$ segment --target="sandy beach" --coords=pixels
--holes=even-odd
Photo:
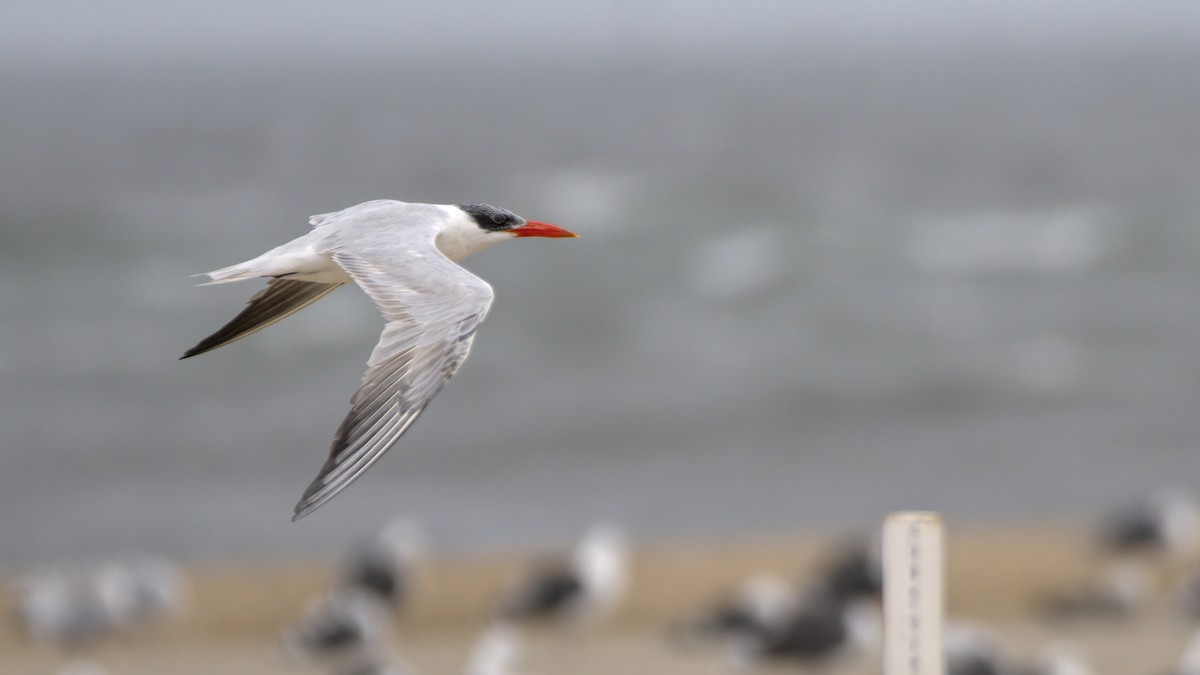
[[[1057,589],[1076,587],[1096,577],[1103,564],[1088,547],[1080,527],[1061,522],[1053,525],[952,528],[947,552],[949,613],[953,617],[981,622],[998,629],[1014,654],[1029,654],[1048,643],[1065,641],[1075,645],[1101,673],[1157,672],[1173,663],[1190,633],[1190,627],[1173,615],[1162,596],[1141,617],[1119,622],[1048,624],[1034,620],[1031,612],[1038,598]],[[640,545],[635,553],[630,591],[619,611],[601,626],[582,632],[525,631],[524,672],[546,675],[553,673],[728,673],[733,666],[717,650],[686,650],[668,640],[667,627],[752,573],[769,572],[797,579],[818,564],[839,538],[815,533],[804,536],[750,538],[715,542],[662,542]],[[168,673],[317,673],[321,670],[289,664],[277,652],[278,632],[298,615],[307,601],[328,586],[333,559],[190,568],[191,597],[185,612],[177,618],[77,655],[65,655],[25,641],[9,629],[0,638],[0,673],[48,674],[74,657],[104,663],[112,672],[133,675]],[[413,607],[396,632],[396,653],[420,674],[459,673],[470,645],[482,627],[485,610],[521,565],[539,552],[510,552],[485,555],[435,556],[426,569]],[[836,664],[829,672],[878,673],[878,654]],[[1178,567],[1158,569],[1158,590],[1166,590]]]

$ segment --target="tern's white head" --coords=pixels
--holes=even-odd
[[[457,261],[502,241],[517,237],[573,238],[577,235],[559,227],[538,221],[527,220],[505,209],[485,204],[462,204],[448,207],[449,216],[442,231],[437,235],[436,246],[447,258]]]

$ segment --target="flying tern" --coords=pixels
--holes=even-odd
[[[268,326],[309,305],[345,283],[356,283],[379,308],[386,321],[380,340],[372,352],[361,385],[351,398],[351,409],[335,433],[328,458],[295,507],[293,521],[311,513],[353,482],[399,439],[466,359],[475,333],[494,300],[490,285],[455,263],[499,242],[518,237],[568,238],[578,236],[557,226],[522,218],[507,210],[485,204],[439,205],[377,200],[309,218],[312,231],[246,262],[209,272],[207,285],[264,277],[270,280],[231,321],[187,351],[181,358],[188,358],[223,346]]]

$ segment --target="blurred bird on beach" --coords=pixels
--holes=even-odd
[[[341,588],[356,589],[375,599],[398,615],[412,600],[428,551],[427,537],[420,525],[411,519],[397,517],[374,534],[351,547],[346,553],[339,567],[336,585]]]
[[[16,622],[30,638],[68,650],[82,649],[113,635],[129,632],[182,611],[188,593],[186,580],[181,570],[171,562],[151,555],[94,564],[42,569],[17,580],[13,588],[12,609]]]
[[[625,534],[615,525],[604,523],[595,526],[588,531],[569,556],[547,559],[539,562],[512,586],[501,599],[496,610],[496,616],[502,620],[518,622],[564,622],[578,624],[599,621],[616,607],[625,591],[628,573],[628,545]]]

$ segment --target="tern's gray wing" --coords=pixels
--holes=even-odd
[[[190,349],[180,358],[185,359],[223,346],[264,328],[309,305],[341,285],[341,283],[325,283],[277,278],[269,281],[268,286],[252,296],[243,310],[225,325]]]
[[[293,520],[303,517],[325,503],[364,472],[397,441],[466,359],[475,331],[484,318],[494,297],[490,285],[444,257],[436,248],[431,237],[416,244],[411,241],[360,251],[339,250],[332,254],[336,263],[344,269],[378,306],[387,320],[382,336],[371,355],[361,385],[351,399],[351,410],[337,431],[328,458],[315,480],[309,485],[295,509]]]

